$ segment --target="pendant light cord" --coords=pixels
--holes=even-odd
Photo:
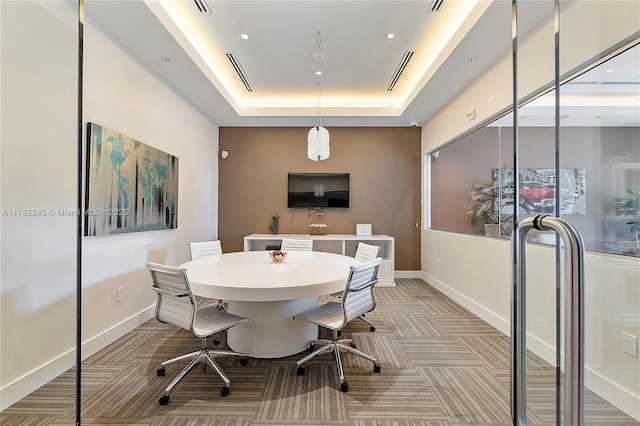
[[[316,34],[316,40],[317,50],[314,56],[317,62],[316,79],[317,111],[317,131],[319,131],[321,124],[320,104],[321,94],[321,78],[322,72],[320,67],[320,63],[324,57],[324,54],[321,50],[322,40],[322,36],[320,30]]]

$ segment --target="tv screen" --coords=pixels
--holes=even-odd
[[[349,173],[288,173],[288,187],[287,208],[349,208],[350,190],[349,177]]]

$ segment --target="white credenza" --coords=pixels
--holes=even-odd
[[[244,251],[266,250],[266,245],[280,245],[282,238],[314,239],[313,250],[341,254],[349,256],[354,256],[357,248],[358,242],[362,241],[368,244],[380,246],[380,251],[379,256],[383,259],[378,272],[378,286],[395,286],[394,277],[394,255],[395,251],[394,242],[394,238],[387,235],[373,235],[369,237],[364,237],[348,234],[333,234],[321,235],[299,234],[252,234],[244,237]]]

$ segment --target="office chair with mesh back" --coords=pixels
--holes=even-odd
[[[173,380],[165,390],[164,395],[158,400],[162,406],[169,402],[170,395],[176,386],[181,383],[194,368],[201,363],[208,365],[223,379],[225,385],[219,390],[222,396],[228,395],[231,382],[213,358],[217,356],[236,356],[241,357],[240,363],[245,366],[247,362],[246,354],[225,350],[207,350],[206,339],[211,336],[245,322],[250,322],[249,318],[238,316],[217,308],[213,304],[201,307],[198,306],[190,285],[185,269],[150,262],[146,264],[152,278],[152,287],[157,296],[155,314],[158,321],[175,325],[189,331],[196,337],[201,339],[201,350],[179,356],[163,362],[157,372],[157,376],[164,376],[166,372],[165,367],[178,361],[191,360],[188,364]]]
[[[313,251],[313,239],[289,239],[283,238],[281,242],[281,246],[280,250],[284,252],[291,251]]]
[[[303,358],[297,361],[297,375],[304,375],[302,364],[319,355],[329,352],[333,352],[337,367],[341,390],[346,393],[350,387],[344,379],[344,373],[341,358],[341,351],[346,351],[371,361],[374,366],[374,372],[378,373],[382,370],[375,358],[356,349],[354,342],[350,339],[338,339],[338,332],[350,321],[363,313],[370,312],[375,306],[374,287],[377,282],[378,267],[383,259],[377,258],[373,260],[352,266],[343,291],[340,301],[331,301],[293,316],[297,320],[303,320],[316,325],[324,327],[333,331],[333,339],[320,339],[309,342],[310,348],[321,346]]]

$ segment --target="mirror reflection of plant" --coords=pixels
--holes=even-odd
[[[495,180],[476,180],[471,189],[469,201],[472,205],[472,209],[466,213],[470,215],[472,225],[477,226],[481,233],[484,233],[484,225],[498,224],[500,236],[508,236],[513,232],[514,223],[513,206],[515,202],[515,194],[513,176],[512,164],[504,163],[502,167],[498,170],[498,174]],[[520,199],[520,206],[524,211],[529,212],[529,207],[525,204],[524,200]]]
[[[619,197],[614,198],[611,202],[614,210],[614,214],[618,216],[625,216],[629,218],[624,221],[625,224],[630,225],[630,231],[632,238],[636,241],[636,245],[640,250],[640,240],[639,236],[640,232],[640,192],[635,192],[631,189],[627,188],[625,190],[629,196],[627,198]]]

